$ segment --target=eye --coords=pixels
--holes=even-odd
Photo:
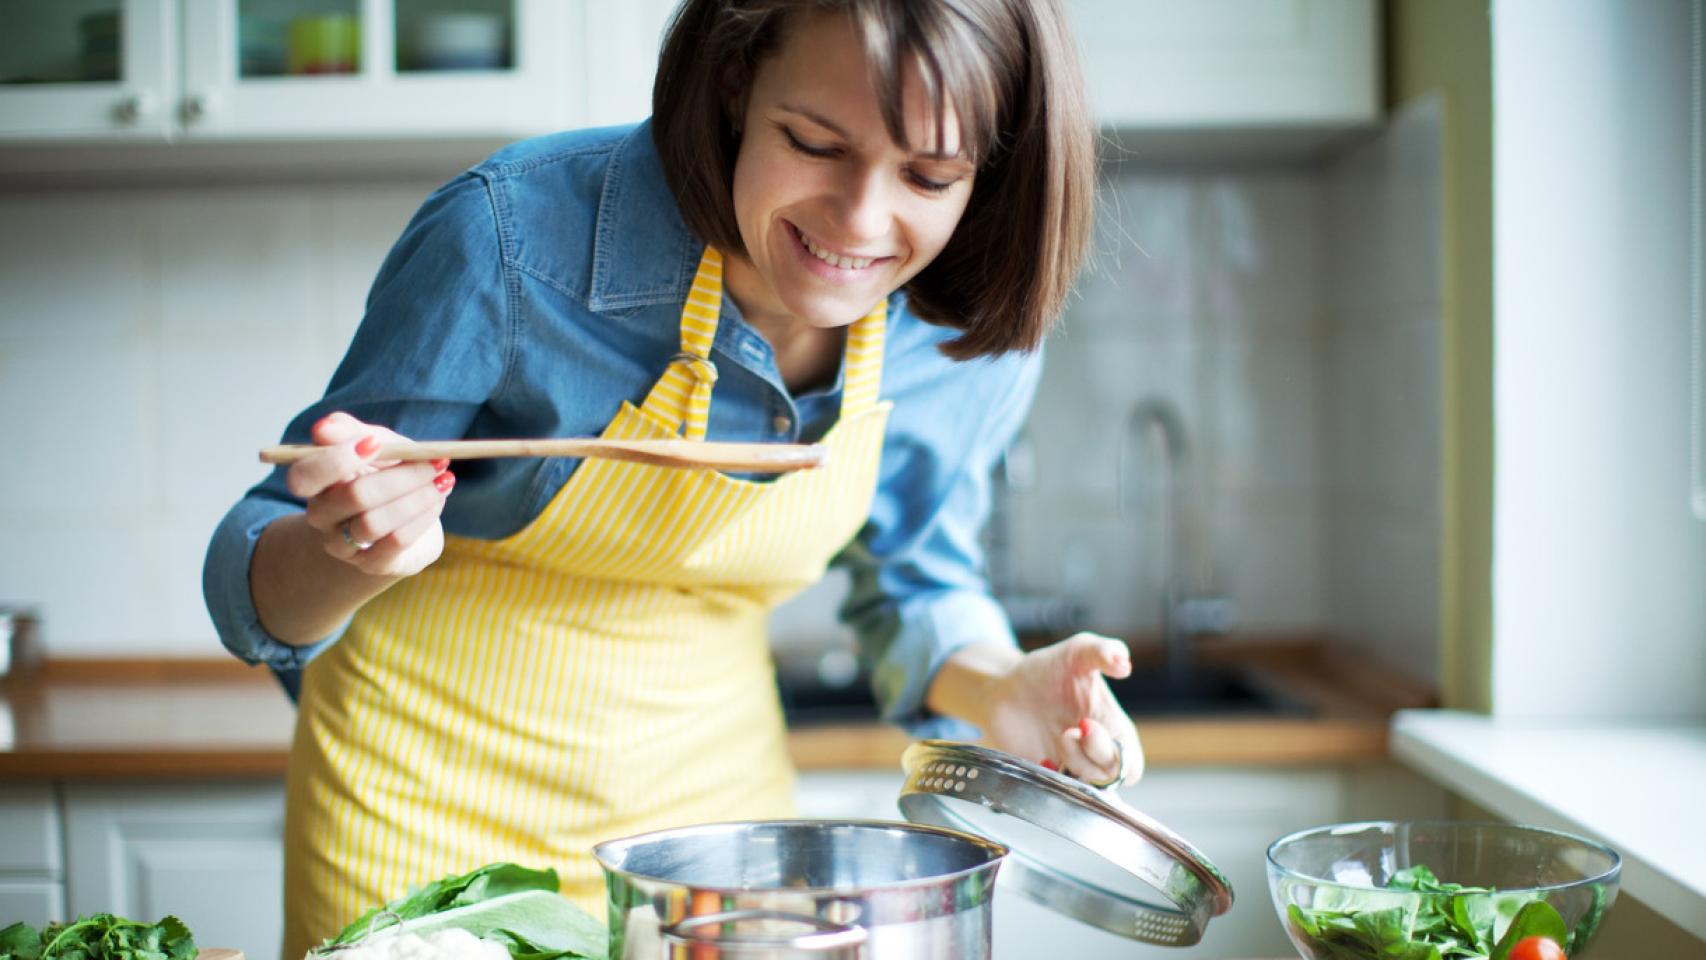
[[[792,130],[785,126],[777,125],[780,131],[786,139],[790,147],[797,152],[810,157],[823,159],[836,157],[840,152],[838,148],[812,145],[800,139]]]
[[[908,171],[907,175],[916,187],[930,193],[943,193],[957,183],[958,179],[943,181],[926,177],[916,171]]]

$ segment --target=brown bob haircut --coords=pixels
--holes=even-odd
[[[945,249],[904,287],[915,315],[963,331],[941,348],[950,358],[963,359],[1035,349],[1059,314],[1082,261],[1090,234],[1095,177],[1095,131],[1087,109],[1075,47],[1059,0],[686,0],[676,12],[663,47],[653,93],[653,136],[686,224],[704,241],[727,252],[744,253],[731,199],[738,126],[757,66],[779,48],[789,16],[810,11],[847,15],[859,34],[891,139],[908,150],[900,94],[903,69],[912,62],[933,103],[938,141],[949,107],[958,113],[965,151],[978,168],[969,204]]]

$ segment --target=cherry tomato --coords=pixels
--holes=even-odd
[[[1513,947],[1508,956],[1509,960],[1567,960],[1565,953],[1558,943],[1548,938],[1540,936],[1531,936],[1518,941]]]

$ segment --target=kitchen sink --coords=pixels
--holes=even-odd
[[[1109,681],[1110,687],[1121,704],[1133,717],[1191,715],[1276,715],[1303,716],[1310,712],[1306,704],[1286,694],[1243,669],[1222,667],[1198,666],[1176,678],[1163,668],[1139,669],[1126,679]]]

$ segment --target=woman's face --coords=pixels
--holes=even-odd
[[[943,249],[958,223],[971,192],[975,166],[960,153],[959,124],[950,108],[938,145],[932,107],[914,66],[903,73],[902,96],[909,149],[890,140],[858,37],[846,17],[812,13],[792,20],[778,52],[758,66],[750,91],[734,173],[733,203],[748,261],[729,264],[729,286],[746,312],[782,313],[822,329],[849,324],[918,273]]]

